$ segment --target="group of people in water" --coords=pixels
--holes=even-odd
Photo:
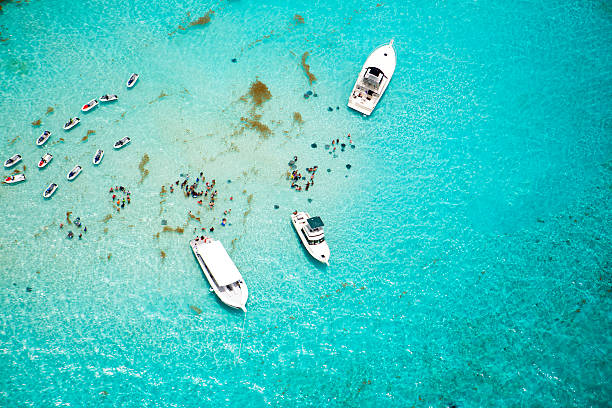
[[[83,228],[83,232],[79,233],[79,239],[81,240],[83,236],[84,235],[82,234],[87,232],[87,227],[83,226],[80,217],[78,217],[72,222],[70,219],[70,212],[68,212],[67,215],[67,221],[69,224],[72,223],[78,228],[84,227]],[[73,230],[70,230],[67,235],[67,239],[71,239],[76,235],[71,231]],[[60,229],[63,229],[64,225],[63,223],[60,223],[59,226]]]
[[[290,187],[296,191],[302,191],[303,188],[307,192],[314,184],[314,179],[318,166],[309,167],[305,170],[310,174],[310,179],[303,187],[298,183],[301,181],[306,180],[306,177],[301,174],[297,169],[295,163],[298,161],[297,156],[293,156],[295,157],[288,163],[292,171],[287,173],[288,177],[291,181]]]
[[[180,185],[181,190],[183,190],[186,197],[196,198],[203,196],[209,199],[208,205],[210,209],[213,209],[215,204],[215,200],[218,194],[218,190],[214,189],[216,182],[214,178],[211,182],[206,182],[202,171],[200,172],[194,183],[189,184],[189,175],[185,176],[185,180]],[[199,192],[198,190],[199,183],[206,183]],[[170,188],[170,193],[174,193],[174,187],[171,183]],[[200,198],[197,202],[199,205],[203,205],[203,199]],[[179,187],[179,179],[173,184]]]
[[[113,207],[116,208],[116,212],[120,212],[120,209],[124,208],[126,204],[129,205],[131,201],[130,191],[126,188],[122,186],[116,186],[110,188],[109,192],[112,196]]]

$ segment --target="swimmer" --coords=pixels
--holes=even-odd
[[[63,223],[62,224],[61,222],[59,226],[61,230],[63,227]]]
[[[86,225],[84,228],[84,232],[87,232],[87,228]]]
[[[210,227],[210,230],[208,231],[213,232],[214,231],[214,227]]]

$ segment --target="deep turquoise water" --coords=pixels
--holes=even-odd
[[[27,182],[0,188],[0,352],[0,406],[276,406],[607,406],[611,398],[611,257],[612,119],[612,5],[607,1],[503,2],[482,1],[351,3],[344,1],[298,2],[48,2],[35,1],[1,3],[0,21],[0,91],[0,159],[22,153]],[[210,293],[189,248],[194,228],[214,226],[213,235],[227,247],[250,288],[247,316],[223,307]],[[365,119],[345,106],[360,65],[374,48],[394,37],[399,64],[386,94],[372,116]],[[289,213],[300,208],[324,218],[332,265],[323,268],[307,256],[289,222]],[[159,194],[183,173],[200,173],[216,181],[220,199],[212,211],[176,193]],[[316,184],[307,192],[292,192],[284,175],[294,154],[301,170],[318,164]],[[114,184],[129,187],[133,202],[117,214],[107,191]],[[119,94],[119,102],[83,114],[79,107],[106,92]],[[66,239],[68,210],[89,228],[83,239]],[[272,98],[255,107],[246,93],[257,79],[268,87]],[[355,147],[330,155],[325,145],[350,133]],[[83,123],[67,134],[60,126],[77,112]],[[41,172],[34,165],[46,150],[56,158]],[[52,180],[60,185],[53,199],[42,200],[41,193]],[[44,149],[33,143],[44,128],[54,133]],[[76,181],[67,182],[64,175],[77,163],[85,168]],[[304,52],[316,80],[311,87],[300,62]],[[141,80],[130,92],[124,86],[130,72],[140,72]],[[114,152],[111,144],[125,135],[133,138],[130,146]],[[97,147],[107,152],[99,168],[90,163]],[[270,134],[255,131],[241,117],[268,126]],[[208,24],[187,26],[211,10]],[[162,219],[185,232],[163,232]],[[228,227],[219,225],[225,209],[231,208]],[[319,96],[303,99],[309,89]]]

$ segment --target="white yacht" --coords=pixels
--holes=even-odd
[[[324,237],[323,227],[324,225],[320,217],[311,217],[307,212],[296,212],[290,216],[293,224],[293,225],[304,246],[310,254],[312,256],[319,261],[329,265],[330,249]]]
[[[358,77],[348,102],[349,107],[366,115],[370,115],[385,91],[390,81],[396,66],[396,55],[393,46],[393,40],[388,44],[382,45],[373,51],[366,60]]]
[[[190,245],[197,260],[212,289],[223,303],[231,307],[240,309],[246,312],[246,304],[248,297],[248,289],[240,273],[226,251],[221,242],[208,237],[194,239],[190,241]]]

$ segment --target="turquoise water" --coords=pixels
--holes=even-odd
[[[611,257],[612,115],[612,5],[605,1],[523,2],[363,2],[143,2],[3,2],[0,17],[0,159],[22,153],[27,182],[0,188],[0,285],[0,406],[266,406],[606,406],[611,399]],[[241,271],[250,289],[247,315],[223,307],[209,291],[187,241],[211,225]],[[394,38],[399,63],[387,92],[372,116],[365,119],[345,106],[361,63],[375,47]],[[316,264],[303,249],[288,219],[294,208],[322,216],[332,254],[329,268]],[[220,192],[213,211],[167,189],[183,173],[194,177],[202,170]],[[318,164],[316,183],[307,193],[290,190],[286,163],[296,154],[300,170]],[[131,190],[131,203],[117,213],[107,190],[118,184]],[[82,114],[81,105],[105,93],[118,93],[119,101]],[[272,97],[256,107],[247,93],[257,79],[267,86]],[[82,231],[65,220],[68,211],[88,228],[82,239],[66,239],[67,230]],[[337,137],[347,144],[349,131],[354,147],[331,154],[324,146]],[[83,122],[69,133],[61,130],[62,124],[77,114]],[[33,143],[44,128],[54,132],[44,148]],[[316,80],[311,86],[300,62],[304,52]],[[125,135],[133,138],[130,146],[114,152],[111,144]],[[56,157],[43,171],[35,166],[46,150]],[[64,178],[75,164],[83,165],[83,173],[71,183]],[[49,201],[41,193],[54,180],[60,187]],[[142,75],[133,90],[124,87],[131,71]],[[106,150],[100,167],[90,161],[97,147]],[[228,227],[220,226],[224,210],[231,208]],[[172,228],[183,227],[184,233],[163,231],[162,219]],[[188,26],[211,10],[207,24]],[[257,131],[244,120],[268,126]],[[305,100],[308,89],[318,94]]]

